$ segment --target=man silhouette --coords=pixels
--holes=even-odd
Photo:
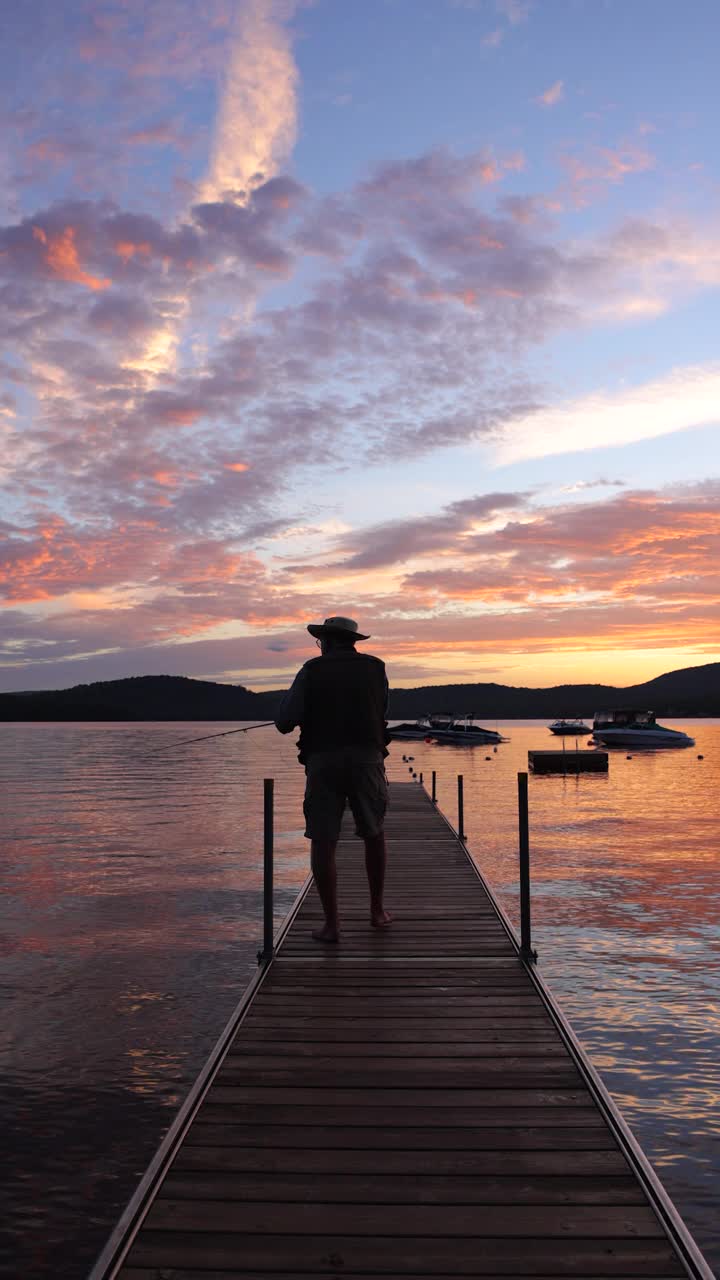
[[[282,734],[300,726],[299,761],[305,765],[307,781],[303,808],[306,821],[305,836],[311,840],[311,867],[326,919],[323,928],[313,931],[313,938],[324,943],[338,943],[340,931],[337,899],[336,848],[346,800],[355,818],[356,832],[363,840],[370,896],[370,923],[377,928],[387,927],[392,920],[383,903],[386,857],[384,820],[387,803],[387,781],[383,764],[389,739],[386,722],[388,686],[384,663],[376,657],[355,651],[356,642],[371,638],[359,633],[356,621],[338,616],[306,627],[321,648],[321,655],[304,663],[284,697],[274,722]]]

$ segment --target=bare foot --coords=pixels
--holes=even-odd
[[[336,927],[325,924],[322,928],[312,931],[312,938],[319,942],[329,944],[336,944],[339,940],[339,934]]]
[[[393,918],[390,913],[383,909],[383,910],[371,912],[371,925],[376,928],[386,928],[390,926]]]

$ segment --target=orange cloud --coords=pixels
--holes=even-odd
[[[118,241],[115,245],[115,252],[124,262],[128,262],[137,254],[148,257],[151,250],[149,244],[144,242],[140,243],[134,243],[130,241]]]
[[[249,609],[246,614],[245,621],[252,626],[264,628],[269,627],[276,627],[281,625],[305,627],[308,614],[308,609],[302,609],[298,611],[278,612],[273,613],[263,612],[259,609]]]
[[[157,411],[157,417],[169,425],[182,426],[189,426],[194,424],[201,416],[201,409],[193,407],[182,408],[178,407],[164,407]]]
[[[488,184],[496,182],[500,180],[502,176],[501,170],[494,160],[489,160],[482,163],[478,170],[478,174],[482,181]]]
[[[249,468],[249,463],[241,462],[224,463],[224,469],[236,472],[246,472]]]
[[[69,282],[80,283],[93,290],[102,290],[110,287],[111,281],[90,275],[81,268],[75,241],[75,229],[71,226],[66,227],[63,232],[56,235],[48,235],[41,227],[33,226],[33,237],[43,245],[45,250],[43,257],[53,276]]]

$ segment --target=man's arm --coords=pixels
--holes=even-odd
[[[284,734],[290,733],[295,727],[302,725],[305,709],[306,675],[304,666],[298,672],[290,688],[284,695],[274,721],[277,729]]]

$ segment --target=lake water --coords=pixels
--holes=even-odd
[[[235,726],[194,724],[4,725],[0,752],[2,876],[0,912],[0,1108],[3,1118],[4,1232],[1,1275],[53,1279],[85,1276],[254,971],[262,928],[262,778],[276,779],[276,886],[278,923],[307,875],[307,843],[302,836],[302,774],[292,739],[265,728],[142,758],[159,745]],[[720,1271],[720,898],[718,822],[720,787],[720,721],[666,722],[691,732],[696,748],[643,754],[612,753],[608,775],[529,778],[534,940],[542,973],[711,1264]],[[465,823],[470,851],[514,923],[518,920],[516,774],[527,767],[527,749],[554,745],[544,722],[492,722],[511,739],[494,750],[395,742],[386,766],[392,780],[437,770],[439,806],[455,824],[458,772],[464,775]]]

